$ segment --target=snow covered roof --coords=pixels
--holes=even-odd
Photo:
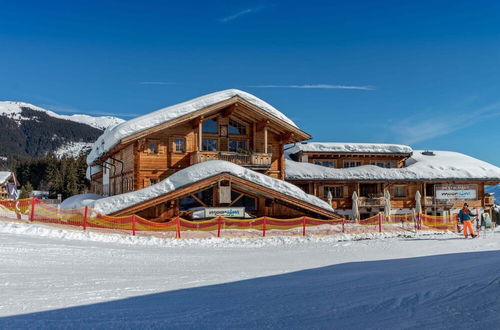
[[[229,89],[201,96],[188,101],[157,110],[153,112],[127,121],[105,131],[97,140],[87,158],[87,163],[91,164],[99,157],[114,147],[124,138],[191,113],[237,96],[251,103],[275,117],[297,128],[294,122],[292,121],[282,113],[269,104],[253,95],[243,91],[235,89]]]
[[[228,173],[232,175],[252,182],[259,185],[287,195],[331,212],[334,211],[330,205],[317,197],[307,194],[295,185],[245,168],[236,164],[224,161],[216,160],[196,164],[172,174],[171,176],[156,184],[137,191],[117,195],[97,200],[88,205],[98,212],[105,214],[111,214],[130,207],[166,194],[186,186],[222,173]]]
[[[102,198],[102,196],[92,193],[87,193],[85,194],[80,194],[72,196],[64,200],[59,206],[63,209],[77,209],[85,206],[93,202],[94,201]]]
[[[287,153],[292,154],[300,152],[313,152],[336,153],[370,153],[383,154],[387,153],[394,154],[411,154],[413,151],[411,147],[405,145],[393,144],[358,143],[344,143],[322,142],[308,142],[304,143],[298,143],[287,151]]]
[[[336,181],[355,180],[376,180],[399,181],[424,180],[481,180],[500,181],[500,168],[491,164],[457,152],[445,151],[433,151],[435,156],[424,155],[422,150],[415,150],[412,156],[406,160],[406,167],[402,168],[383,168],[372,165],[368,165],[350,168],[330,168],[308,163],[301,163],[286,159],[286,178],[289,180],[332,180]]]
[[[4,171],[0,171],[0,184],[3,184],[12,177],[13,173],[12,172]]]

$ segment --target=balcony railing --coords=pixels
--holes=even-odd
[[[370,207],[383,206],[384,204],[384,198],[382,197],[376,197],[372,198],[366,197],[359,197],[359,206],[362,207],[362,206],[366,207]]]
[[[256,169],[266,169],[271,166],[272,154],[259,153],[245,154],[233,152],[217,151],[196,151],[191,154],[191,164],[195,164],[211,160],[222,160],[234,163],[241,166],[248,167]]]

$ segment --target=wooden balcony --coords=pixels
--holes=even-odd
[[[384,198],[382,197],[376,197],[372,198],[366,197],[359,197],[359,206],[362,207],[377,207],[384,206]]]
[[[271,165],[272,158],[272,154],[268,153],[261,153],[245,154],[233,152],[219,151],[196,151],[191,153],[191,165],[211,160],[222,160],[234,163],[238,165],[251,168],[257,170],[261,169],[262,170],[268,169]]]

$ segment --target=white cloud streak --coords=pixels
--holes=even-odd
[[[405,144],[411,144],[427,140],[452,133],[459,130],[475,125],[486,120],[500,116],[500,102],[473,110],[468,110],[460,112],[455,112],[444,114],[440,114],[435,111],[427,111],[419,113],[409,117],[389,124],[388,130],[392,132],[392,138],[396,137]]]
[[[249,8],[245,9],[231,15],[229,15],[220,19],[220,22],[225,23],[232,21],[242,16],[257,12],[265,8],[264,6],[258,6],[260,7]]]
[[[307,89],[340,89],[361,90],[376,90],[375,86],[356,86],[344,85],[322,84],[306,84],[304,85],[261,85],[247,86],[254,88],[284,88]]]

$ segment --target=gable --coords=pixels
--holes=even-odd
[[[229,109],[233,105],[237,106],[242,105],[245,109],[250,110],[248,114],[256,118],[261,118],[268,121],[275,127],[279,127],[283,130],[291,133],[294,137],[293,141],[298,141],[311,138],[308,134],[299,129],[289,118],[267,103],[248,93],[241,91],[232,89],[206,95],[138,117],[118,125],[102,134],[95,143],[90,153],[87,158],[87,163],[91,164],[97,159],[121,143],[127,143],[146,136],[150,134],[176,125],[183,122],[190,121],[200,117],[210,115],[224,109]]]

